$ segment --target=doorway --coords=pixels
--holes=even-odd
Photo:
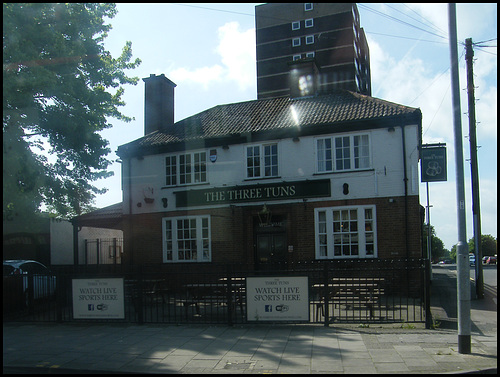
[[[286,260],[286,233],[271,233],[267,234],[257,234],[256,253],[257,265],[264,265],[268,264],[275,265],[284,263]]]

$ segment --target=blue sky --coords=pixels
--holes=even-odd
[[[217,105],[256,99],[255,36],[255,3],[147,4],[119,3],[117,7],[118,13],[110,22],[113,27],[104,45],[114,56],[118,56],[126,41],[132,41],[133,56],[142,59],[142,64],[128,74],[142,78],[163,73],[178,85],[175,90],[175,122]],[[458,241],[456,209],[456,181],[453,123],[451,100],[450,55],[448,37],[448,4],[390,4],[358,3],[361,24],[367,36],[370,50],[372,83],[372,96],[404,105],[421,108],[423,116],[423,143],[447,143],[448,182],[430,183],[431,223],[448,250]],[[474,63],[478,151],[482,233],[497,236],[497,4],[459,3],[457,7],[458,51],[460,62],[460,89],[466,89],[465,50],[463,44],[466,37],[490,47],[474,48]],[[102,132],[113,152],[107,157],[116,160],[115,150],[121,145],[143,136],[144,128],[144,84],[141,79],[137,86],[126,86],[125,91],[123,113],[136,118],[131,124],[113,120],[113,128]],[[95,206],[102,207],[122,201],[120,163],[110,166],[116,176],[98,182],[97,187],[105,187],[110,190],[96,199]],[[467,240],[473,235],[470,178],[470,165],[467,160],[464,165],[467,225]],[[466,90],[461,90],[463,152],[465,160],[470,158]],[[427,204],[426,187],[424,182],[420,187],[420,201],[423,206]]]

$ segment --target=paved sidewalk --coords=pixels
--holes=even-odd
[[[75,371],[135,373],[373,373],[432,373],[478,371],[497,367],[496,337],[472,335],[472,354],[466,355],[457,353],[457,331],[443,330],[408,329],[381,327],[360,328],[345,326],[326,327],[315,325],[204,326],[194,325],[171,326],[151,325],[56,324],[3,324],[3,357],[4,373],[15,371],[15,367],[22,367],[26,371],[41,373],[67,372],[67,368]]]
[[[421,325],[380,325],[372,324],[368,327],[353,325],[264,325],[213,326],[205,325],[148,325],[69,323],[60,324],[44,323],[3,323],[3,373],[235,373],[300,373],[304,374],[319,373],[465,373],[470,372],[497,373],[497,334],[496,287],[486,299],[472,301],[471,354],[459,354],[453,294],[454,278],[451,272],[443,271],[434,275],[431,309],[437,329],[427,330]]]

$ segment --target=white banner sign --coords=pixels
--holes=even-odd
[[[123,278],[108,278],[104,279],[72,279],[73,305],[73,319],[124,319],[124,285]]]
[[[246,277],[247,306],[247,321],[305,321],[309,322],[309,306],[308,283],[308,277]]]

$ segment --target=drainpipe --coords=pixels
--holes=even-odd
[[[405,138],[404,125],[401,125],[402,135],[403,162],[404,174],[404,178],[405,204],[405,233],[406,253],[406,257],[409,258],[409,236],[408,205],[408,179],[407,175],[406,152],[406,145]]]
[[[129,157],[127,166],[128,172],[129,199],[129,204],[128,227],[128,234],[129,234],[128,238],[129,248],[129,261],[130,265],[133,265],[133,241],[133,236],[131,235],[132,231],[132,188],[131,169],[131,165],[132,159],[133,158]]]

